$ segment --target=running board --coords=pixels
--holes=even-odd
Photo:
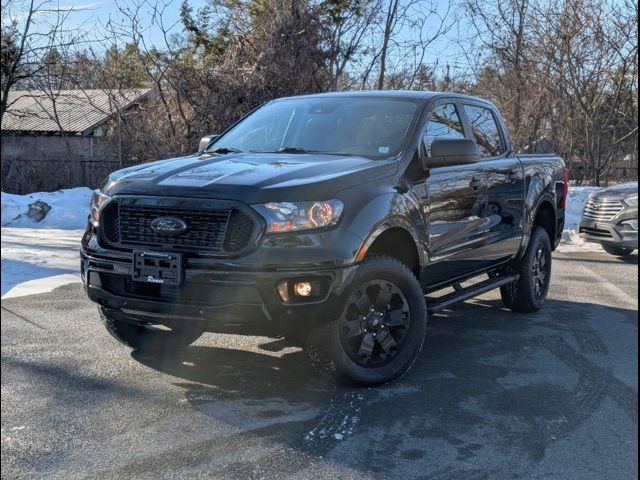
[[[465,288],[456,288],[455,291],[436,299],[432,301],[429,298],[425,297],[427,304],[427,310],[429,314],[435,313],[458,302],[464,301],[518,280],[518,274],[508,274],[510,275],[501,276],[497,278],[491,278]]]

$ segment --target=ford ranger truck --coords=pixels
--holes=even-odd
[[[131,348],[169,355],[172,350],[189,345],[205,331],[279,337],[304,348],[313,364],[356,383],[372,385],[390,381],[408,370],[422,350],[429,314],[497,288],[505,307],[516,312],[535,312],[544,306],[551,279],[552,251],[557,247],[563,230],[568,182],[563,160],[555,155],[517,155],[499,111],[488,100],[447,93],[385,91],[318,94],[273,100],[250,113],[220,135],[207,137],[202,148],[192,155],[133,166],[112,173],[91,199],[89,222],[81,246],[82,276],[88,297],[96,303],[108,332]]]

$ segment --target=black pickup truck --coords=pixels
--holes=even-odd
[[[89,298],[97,303],[108,332],[130,347],[165,352],[190,344],[206,331],[282,337],[306,350],[310,361],[340,376],[363,384],[378,384],[397,378],[413,364],[424,343],[428,314],[499,287],[504,305],[515,312],[535,312],[543,306],[550,284],[552,254],[563,230],[568,181],[562,159],[553,155],[517,155],[497,108],[485,100],[456,94],[416,92],[348,92],[293,97],[271,101],[250,113],[193,155],[144,164],[114,172],[94,195],[81,251],[82,276]]]

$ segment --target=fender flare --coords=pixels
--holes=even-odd
[[[523,235],[517,258],[521,258],[527,248],[535,219],[542,204],[546,202],[550,203],[554,211],[557,215],[557,205],[553,193],[548,190],[550,185],[545,183],[538,175],[531,179],[524,204],[523,221]],[[549,239],[553,242],[555,239]]]
[[[409,219],[398,215],[385,218],[374,226],[365,238],[357,252],[356,259],[356,263],[360,263],[364,259],[369,248],[382,234],[389,230],[396,228],[400,228],[407,232],[411,236],[414,241],[418,256],[419,266],[421,270],[426,263],[427,254],[422,246],[421,238],[414,224]]]

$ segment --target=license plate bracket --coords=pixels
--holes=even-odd
[[[155,252],[145,251],[138,251],[133,254],[134,265],[133,266],[133,280],[146,283],[152,283],[164,285],[179,286],[182,281],[182,255],[178,253]]]

